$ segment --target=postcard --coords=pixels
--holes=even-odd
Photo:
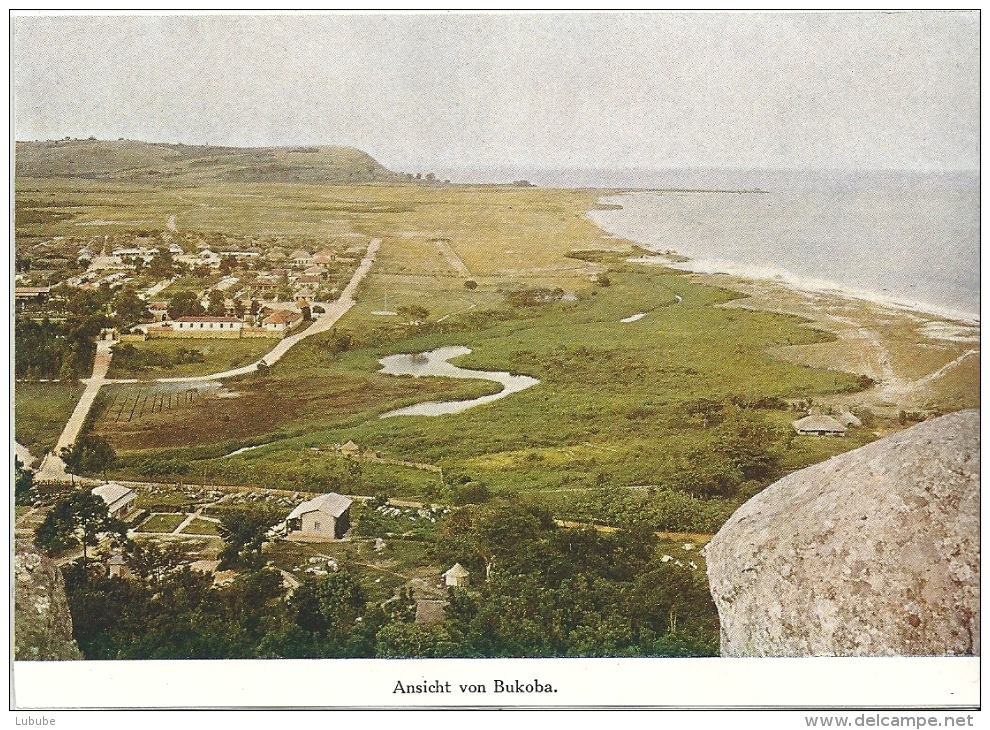
[[[117,709],[99,722],[124,722],[129,709],[610,708],[792,711],[810,725],[971,724],[980,703],[980,337],[979,12],[25,12],[12,12],[12,625],[11,707],[19,724],[48,725],[73,710]],[[769,714],[770,725],[803,720]]]

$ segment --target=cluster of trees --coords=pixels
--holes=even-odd
[[[692,532],[712,534],[718,530],[739,506],[738,500],[714,499],[702,499],[678,490],[665,487],[642,489],[632,489],[617,487],[604,487],[572,498],[561,512],[569,518],[581,521],[594,521],[624,528],[644,527],[653,530],[680,532]],[[753,495],[763,486],[752,482]]]
[[[103,325],[102,317],[94,316],[81,319],[73,319],[62,322],[25,320],[18,318],[15,323],[15,344],[14,352],[15,378],[70,379],[86,376],[91,370],[96,351],[96,339]]]
[[[51,307],[52,319],[18,316],[15,322],[15,377],[22,378],[72,379],[86,376],[91,372],[96,351],[96,339],[104,327],[126,327],[147,318],[147,304],[139,298],[133,288],[125,287],[115,292],[105,286],[94,290],[86,290],[70,287],[59,287]]]
[[[87,548],[97,546],[102,538],[109,537],[121,545],[126,539],[127,527],[124,523],[110,515],[103,499],[87,490],[74,491],[68,496],[57,501],[47,514],[44,520],[35,532],[35,542],[37,546],[50,553],[60,552],[78,545],[83,547],[82,568],[84,575],[87,568]]]
[[[83,574],[81,566],[74,566],[65,577],[75,639],[87,659],[206,659],[375,657],[378,632],[390,621],[393,611],[369,604],[357,580],[344,571],[305,581],[288,596],[279,571],[266,567],[239,573],[237,580],[225,586],[214,586],[211,575],[192,571],[181,560],[169,560],[167,556],[151,555],[134,580]]]
[[[168,308],[169,314],[172,319],[189,316],[225,316],[227,312],[226,305],[226,297],[223,291],[212,289],[207,294],[208,304],[204,307],[197,293],[189,290],[178,291],[169,300]],[[249,313],[253,316],[257,315],[261,308],[261,304],[256,299],[252,299],[249,307],[239,300],[234,303],[234,316],[242,317]]]
[[[608,534],[591,529],[558,528],[545,509],[500,499],[454,511],[438,531],[434,551],[440,565],[462,564],[483,582],[473,589],[454,591],[442,626],[407,628],[404,635],[416,634],[418,648],[407,645],[399,652],[385,640],[379,651],[421,656],[447,655],[496,657],[531,656],[702,656],[718,654],[718,619],[703,573],[662,559],[654,532],[642,527]]]
[[[184,290],[174,294],[169,300],[168,308],[169,316],[173,319],[189,316],[201,316],[205,314],[206,310],[202,305],[199,297],[194,291]]]
[[[66,582],[75,638],[89,659],[392,657],[633,656],[705,656],[717,653],[718,621],[703,574],[662,560],[654,534],[643,529],[604,534],[594,530],[558,529],[546,511],[514,501],[497,500],[456,510],[444,520],[430,549],[442,566],[459,562],[473,572],[475,586],[452,590],[445,622],[433,625],[415,625],[415,602],[406,590],[383,604],[370,603],[358,580],[345,570],[308,578],[289,592],[280,573],[265,564],[264,538],[271,516],[257,512],[231,511],[222,515],[223,559],[240,570],[235,582],[215,587],[211,576],[190,571],[187,558],[177,546],[125,543],[123,548],[135,579],[108,578],[95,566],[74,563],[67,571]],[[81,494],[55,506],[63,531],[90,546],[94,534],[115,534],[115,526],[92,518]]]

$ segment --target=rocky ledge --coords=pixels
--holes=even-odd
[[[965,411],[934,419],[781,479],[739,508],[706,548],[710,586],[721,620],[722,656],[852,656],[979,655],[980,501],[980,411]]]
[[[14,617],[15,640],[14,655],[15,660],[58,660],[81,659],[82,655],[72,635],[72,624],[62,577],[56,564],[45,556],[28,540],[17,539],[15,544],[14,569],[15,612]]]

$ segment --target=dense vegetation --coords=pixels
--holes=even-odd
[[[450,589],[445,622],[426,625],[414,623],[415,601],[405,589],[383,603],[370,602],[362,585],[345,569],[306,579],[290,593],[278,572],[266,567],[261,535],[270,515],[232,512],[224,516],[225,559],[242,570],[231,584],[214,587],[212,577],[190,571],[180,549],[132,544],[127,548],[128,562],[137,574],[135,579],[106,578],[99,569],[70,568],[66,576],[75,637],[88,659],[117,659],[369,657],[710,656],[717,652],[717,619],[703,573],[668,559],[649,530],[631,530],[604,534],[591,529],[558,529],[545,511],[510,500],[465,507],[449,514],[429,541],[433,558],[443,564],[461,563],[470,569],[478,586]]]
[[[137,295],[133,288],[125,287],[114,292],[107,286],[89,290],[61,285],[53,291],[53,300],[46,306],[43,314],[34,313],[33,307],[22,308],[15,317],[15,345],[14,352],[15,374],[16,378],[43,379],[71,379],[88,376],[91,371],[96,350],[96,339],[104,327],[125,327],[140,319],[147,313],[147,305]]]

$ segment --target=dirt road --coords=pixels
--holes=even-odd
[[[63,448],[70,446],[77,440],[87,415],[102,385],[106,382],[105,377],[109,369],[112,355],[111,348],[115,342],[109,341],[98,341],[92,376],[86,381],[86,387],[57,442],[52,452],[46,454],[36,476],[39,481],[65,481],[70,478],[65,464],[58,455]]]

